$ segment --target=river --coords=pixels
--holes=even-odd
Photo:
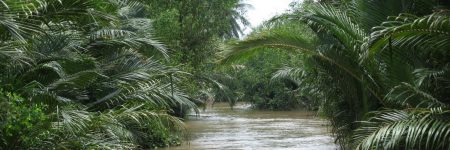
[[[299,111],[258,111],[249,109],[249,105],[239,104],[233,110],[226,104],[220,103],[202,113],[198,116],[191,116],[186,122],[186,126],[188,131],[189,139],[180,146],[166,148],[166,150],[333,150],[339,148],[333,143],[334,139],[330,133],[330,128],[327,124],[327,120],[318,119],[313,112]]]

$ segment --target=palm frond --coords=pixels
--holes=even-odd
[[[423,108],[442,107],[446,107],[448,106],[444,103],[438,100],[428,93],[423,91],[417,87],[409,84],[407,83],[401,83],[401,84],[392,88],[390,92],[386,94],[385,99],[387,102],[392,103],[393,106],[397,104],[398,104],[403,107],[414,107]]]
[[[0,39],[5,40],[9,40],[10,38],[14,39],[23,43],[25,42],[25,36],[29,36],[32,34],[42,33],[38,25],[34,24],[37,20],[29,19],[25,20],[22,18],[26,18],[35,14],[42,3],[38,0],[31,1],[1,1],[0,9],[2,10],[0,13]]]
[[[449,35],[450,37],[449,29],[450,31],[449,18],[450,17],[437,13],[424,17],[419,18],[415,16],[406,14],[402,14],[394,18],[391,18],[392,21],[383,22],[382,26],[376,28],[376,31],[371,34],[370,56],[380,51],[388,49],[390,47],[396,47],[404,49],[426,49],[438,51],[442,51],[450,46]]]
[[[166,48],[163,44],[151,37],[150,33],[147,32],[148,35],[139,35],[136,33],[128,30],[108,29],[103,29],[93,33],[89,36],[92,41],[93,41],[90,45],[89,47],[107,46],[122,47],[127,47],[137,49],[144,49],[144,51],[148,51],[152,48],[156,49],[161,54],[166,58],[168,58],[168,52]],[[137,32],[141,32],[143,31],[139,31]]]
[[[273,80],[286,79],[293,79],[294,81],[298,81],[302,80],[300,79],[306,72],[301,68],[285,67],[278,70],[278,71],[274,73],[271,79]]]
[[[362,126],[360,129],[356,130],[354,138],[358,144],[357,149],[448,149],[448,143],[450,127],[448,115],[449,115],[449,111],[444,108],[438,107],[434,108],[424,109],[396,110],[387,110],[378,112],[374,112],[374,116],[367,121],[361,122]]]
[[[297,34],[293,34],[292,35],[293,31],[288,29],[283,29],[276,31],[263,31],[252,37],[250,37],[244,41],[238,43],[234,43],[230,46],[230,50],[222,52],[222,55],[227,57],[221,60],[223,63],[235,61],[241,57],[242,58],[247,57],[261,50],[260,48],[266,47],[275,48],[279,48],[289,50],[296,52],[309,54],[314,55],[320,55],[315,51],[316,47],[314,43],[311,39],[307,39],[301,35]]]
[[[358,45],[361,45],[363,39],[367,36],[367,32],[358,24],[354,22],[352,17],[348,13],[329,5],[324,5],[318,4],[314,5],[302,16],[300,18],[304,19],[309,25],[317,29],[314,30],[329,32],[333,36],[341,43],[346,47],[346,50],[353,51],[359,49]]]

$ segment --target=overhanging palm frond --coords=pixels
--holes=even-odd
[[[442,107],[446,107],[448,106],[444,103],[438,100],[428,93],[423,91],[417,87],[409,84],[407,83],[401,83],[401,84],[392,88],[390,92],[386,94],[385,99],[387,102],[391,103],[392,106],[399,105],[402,107],[406,108],[411,107],[423,108]]]
[[[361,122],[362,127],[356,130],[355,133],[354,139],[358,144],[357,149],[369,150],[376,149],[448,149],[449,147],[448,143],[450,138],[450,118],[448,118],[450,111],[445,108],[435,107],[436,108],[424,109],[396,110],[389,110],[377,112],[374,112],[374,116],[367,121]]]
[[[314,55],[321,55],[315,51],[316,47],[313,40],[308,39],[301,35],[296,33],[288,28],[283,28],[285,29],[280,29],[276,31],[262,31],[259,33],[250,37],[244,41],[240,42],[234,43],[230,46],[228,51],[221,52],[223,53],[221,54],[227,58],[220,60],[224,63],[231,62],[236,60],[242,58],[250,56],[265,47],[275,48],[279,48],[289,50],[296,52]]]
[[[424,49],[438,51],[444,51],[450,47],[450,19],[448,16],[438,13],[436,13],[431,15],[423,17],[419,17],[411,15],[406,14],[402,14],[396,17],[391,17],[391,21],[384,22],[381,27],[376,27],[376,31],[371,34],[371,39],[370,52],[369,56],[372,56],[380,51],[385,50],[390,48],[388,47],[397,47],[403,49]]]
[[[231,46],[229,51],[224,51],[223,53],[226,57],[220,61],[223,63],[231,62],[238,59],[248,57],[261,50],[265,47],[276,48],[293,51],[293,52],[311,56],[316,58],[323,63],[330,63],[338,68],[358,81],[363,82],[364,78],[360,75],[361,71],[354,67],[342,58],[335,56],[337,52],[333,53],[324,54],[319,51],[319,46],[315,43],[314,39],[308,39],[297,33],[289,29],[281,29],[277,30],[272,30],[260,33],[255,35],[244,41],[236,43]],[[380,102],[382,99],[374,88],[367,87],[368,89]],[[350,50],[352,55],[358,56],[356,51]]]
[[[354,20],[348,13],[335,7],[330,5],[326,5],[316,4],[307,9],[306,14],[300,14],[302,19],[306,20],[306,22],[318,32],[323,31],[327,32],[345,46],[345,50],[352,51],[359,50],[359,46],[367,35],[367,32],[358,24]]]

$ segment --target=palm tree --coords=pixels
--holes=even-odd
[[[449,34],[447,34],[450,28],[448,24],[449,16],[444,13],[435,13],[430,15],[419,17],[411,15],[400,15],[385,22],[372,33],[371,38],[371,42],[368,55],[373,55],[368,57],[378,57],[380,63],[398,64],[404,62],[403,66],[395,65],[389,65],[398,70],[403,69],[404,73],[395,72],[396,76],[390,74],[388,83],[396,86],[389,86],[389,91],[385,96],[384,100],[386,103],[385,107],[390,108],[385,111],[375,111],[373,115],[369,118],[367,122],[362,122],[360,129],[356,130],[355,139],[358,139],[358,148],[363,149],[383,148],[394,149],[400,148],[409,149],[415,149],[419,148],[430,149],[448,149],[448,145],[443,143],[448,143],[449,135],[439,133],[442,132],[448,132],[450,123],[448,112],[449,108],[448,92],[447,92],[449,78],[448,73],[448,59],[442,58],[448,56],[446,49],[450,48]],[[409,80],[400,80],[405,78]]]
[[[242,36],[243,35],[244,27],[246,27],[250,25],[250,23],[245,16],[246,10],[253,7],[251,5],[247,4],[242,1],[237,1],[239,2],[233,3],[233,7],[231,7],[231,9],[224,10],[227,11],[223,13],[224,15],[225,20],[226,20],[230,23],[226,24],[229,25],[229,29],[224,31],[223,36],[226,38],[238,38]]]
[[[412,135],[431,139],[448,139],[447,135],[435,131],[448,132],[448,120],[444,117],[438,121],[431,119],[440,115],[445,117],[448,101],[444,91],[448,86],[446,76],[447,53],[443,51],[449,48],[448,33],[448,17],[445,12],[419,17],[414,17],[432,13],[433,3],[428,1],[363,1],[355,0],[338,5],[320,4],[304,5],[299,11],[280,17],[281,19],[288,18],[288,22],[296,22],[300,21],[309,26],[318,40],[312,40],[300,32],[292,32],[292,27],[296,25],[260,31],[244,41],[231,45],[232,51],[228,52],[225,61],[231,60],[254,53],[260,47],[268,47],[286,49],[306,56],[299,69],[289,69],[279,72],[276,76],[295,77],[300,80],[302,86],[308,94],[322,101],[322,113],[329,117],[337,135],[337,140],[343,148],[353,148],[358,146],[363,149],[392,148],[445,148],[445,141],[423,142],[426,144],[407,144],[415,141],[398,130],[407,131],[409,125],[423,129],[424,132],[411,133]],[[379,119],[387,115],[395,116],[400,112],[404,112],[410,115],[403,118],[404,122],[395,118]],[[395,113],[375,113],[381,108],[394,109]],[[410,121],[418,117],[426,121],[414,125]],[[429,128],[425,125],[439,125],[443,127]],[[371,122],[359,124],[356,121],[368,120]],[[388,143],[387,138],[395,139],[393,143]],[[389,16],[394,16],[391,21],[385,19]],[[371,117],[369,111],[378,115]],[[418,111],[423,108],[432,110]],[[388,128],[384,127],[392,123]]]
[[[30,148],[40,149],[55,148],[84,149],[118,149],[149,148],[167,146],[172,132],[179,132],[182,124],[179,119],[170,115],[172,107],[183,105],[186,109],[195,108],[195,104],[176,85],[175,81],[184,74],[175,68],[166,66],[159,62],[161,58],[168,59],[166,47],[150,36],[151,29],[141,27],[149,27],[150,20],[128,16],[121,19],[112,14],[125,7],[129,8],[138,7],[139,2],[129,1],[102,1],[90,0],[86,1],[72,0],[22,1],[18,2],[1,0],[0,5],[0,33],[2,41],[0,45],[0,58],[5,58],[0,61],[0,86],[7,94],[14,93],[22,96],[24,105],[37,105],[47,117],[51,125],[35,130],[46,134],[31,140],[26,138],[28,133],[18,134],[7,134],[3,130],[5,126],[15,119],[1,116],[0,120],[2,129],[0,132],[1,146],[7,149]],[[17,103],[11,98],[2,98],[2,104]],[[19,109],[11,109],[11,113],[15,113]],[[8,139],[18,139],[10,143]]]

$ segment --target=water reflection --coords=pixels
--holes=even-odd
[[[216,104],[213,109],[208,109],[197,117],[191,117],[186,123],[187,127],[190,132],[190,140],[182,145],[177,147],[166,148],[169,150],[275,150],[279,149],[286,150],[296,150],[300,149],[309,150],[330,150],[337,149],[337,145],[333,144],[333,139],[329,132],[328,126],[326,121],[314,117],[314,113],[301,111],[256,111],[248,109],[246,105],[240,104],[232,110],[225,104]]]

